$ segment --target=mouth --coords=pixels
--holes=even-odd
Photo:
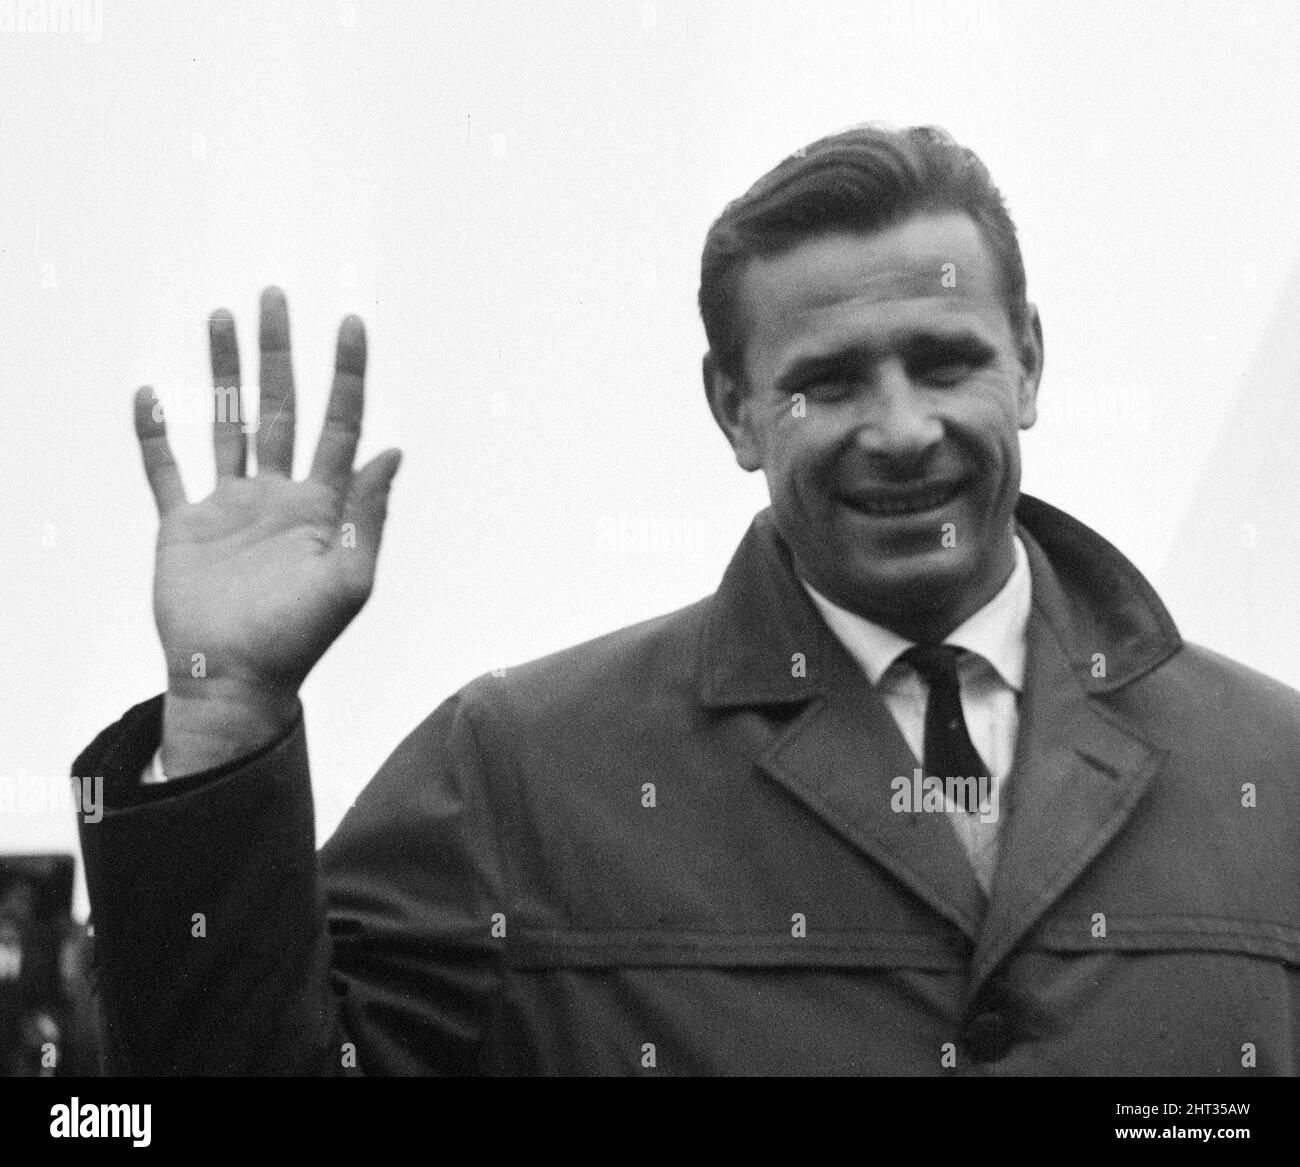
[[[856,511],[874,517],[894,517],[926,514],[946,505],[956,498],[965,485],[965,481],[957,480],[903,487],[892,486],[858,491],[840,497],[840,501]]]

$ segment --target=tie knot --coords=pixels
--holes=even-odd
[[[913,667],[931,687],[944,682],[956,683],[956,670],[958,657],[966,651],[957,646],[945,644],[914,644],[899,657]]]

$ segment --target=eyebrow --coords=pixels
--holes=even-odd
[[[840,348],[798,357],[777,376],[774,387],[777,392],[784,393],[789,387],[810,377],[842,376],[858,372],[863,366],[873,364],[883,348],[859,342],[855,342]],[[926,329],[908,332],[893,346],[902,350],[905,358],[912,359],[937,352],[967,352],[986,357],[992,356],[997,350],[987,337],[973,329],[964,327],[951,329]]]

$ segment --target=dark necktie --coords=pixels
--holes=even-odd
[[[971,741],[962,709],[956,659],[966,650],[950,645],[916,644],[900,656],[926,680],[929,689],[924,726],[923,766],[927,776],[989,778],[989,771]],[[965,792],[967,804],[961,808],[971,813],[978,810],[978,791],[968,785],[957,788],[958,798]]]

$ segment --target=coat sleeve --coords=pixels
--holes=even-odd
[[[95,981],[104,1035],[106,1072],[113,1074],[425,1074],[474,1072],[500,974],[491,921],[502,897],[494,829],[475,732],[459,695],[448,700],[400,745],[362,794],[327,847],[317,856],[305,732],[301,717],[285,737],[235,766],[142,789],[137,777],[159,742],[161,698],[137,707],[98,737],[73,766],[77,775],[104,775],[104,811],[99,821],[79,820],[95,943]]]

